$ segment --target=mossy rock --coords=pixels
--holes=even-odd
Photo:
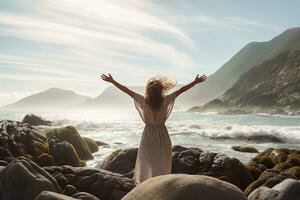
[[[290,163],[288,162],[281,162],[283,163],[279,163],[272,168],[274,169],[282,171],[286,171],[285,170],[290,168],[294,166]]]
[[[289,169],[288,170],[287,172],[291,174],[299,179],[300,179],[300,166],[296,166],[294,167],[293,167]]]
[[[275,165],[282,162],[286,161],[288,157],[285,153],[285,152],[280,149],[275,149],[277,150],[273,150],[270,155],[270,157],[272,161],[274,164]]]
[[[83,138],[88,146],[90,150],[91,153],[94,153],[98,151],[99,149],[98,145],[97,144],[93,139],[84,137]]]
[[[75,128],[71,126],[67,126],[67,127],[52,129],[47,132],[47,134],[48,140],[53,139],[55,139],[56,142],[61,142],[65,141],[71,144],[75,149],[80,159],[84,160],[88,160],[93,159],[90,149],[86,142],[80,135]]]
[[[55,165],[55,162],[53,156],[52,156],[47,153],[42,153],[44,154],[39,155],[35,160],[38,165],[43,167],[46,166],[51,166]]]
[[[289,163],[290,163],[294,166],[300,166],[300,155],[296,153],[291,154],[289,155],[287,160],[285,161]]]
[[[50,153],[53,157],[57,165],[69,165],[75,167],[80,167],[81,165],[80,159],[76,152],[76,151],[72,144],[69,143],[65,141],[58,143],[53,142],[55,141],[50,141],[49,146]]]

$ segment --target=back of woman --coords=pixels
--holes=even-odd
[[[145,97],[132,91],[114,80],[109,73],[109,76],[102,74],[101,78],[106,81],[112,83],[121,90],[133,98],[135,106],[145,124],[139,148],[134,171],[134,179],[137,184],[142,182],[150,178],[161,175],[170,174],[172,165],[172,144],[165,123],[173,109],[175,98],[182,93],[197,84],[206,80],[206,76],[204,75],[200,77],[197,75],[194,81],[182,87],[178,90],[168,95],[165,95],[169,90],[175,86],[175,82],[163,76],[157,76],[149,79],[146,86]]]

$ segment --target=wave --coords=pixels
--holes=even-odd
[[[195,134],[213,139],[223,140],[228,139],[235,139],[246,140],[254,142],[262,142],[285,143],[300,143],[300,126],[280,127],[282,126],[271,126],[261,125],[259,126],[239,125],[236,124],[231,126],[216,127],[212,127],[204,126],[195,128],[194,126],[189,125],[183,126],[178,129],[178,124],[177,127],[172,127],[171,130],[173,135],[181,135],[179,134],[186,135]]]

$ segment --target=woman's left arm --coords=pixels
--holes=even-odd
[[[134,96],[135,92],[134,92],[125,86],[121,84],[114,80],[112,76],[109,73],[108,75],[102,74],[101,77],[101,79],[107,82],[109,82],[116,86],[119,89],[127,94],[132,97]]]
[[[176,97],[179,96],[179,95],[193,87],[195,85],[205,81],[207,78],[207,76],[205,75],[201,75],[203,76],[199,77],[199,73],[194,80],[195,81],[193,81],[190,83],[182,87],[176,91],[174,93]]]

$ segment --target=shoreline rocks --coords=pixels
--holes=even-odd
[[[62,165],[70,165],[76,167],[84,166],[85,164],[84,160],[93,159],[92,152],[95,152],[99,150],[97,143],[91,139],[81,137],[80,135],[74,127],[70,126],[59,128],[47,128],[47,132],[41,127],[32,126],[27,123],[9,120],[2,120],[0,123],[0,165],[3,165],[12,161],[18,157],[23,156],[32,160],[41,166]]]

